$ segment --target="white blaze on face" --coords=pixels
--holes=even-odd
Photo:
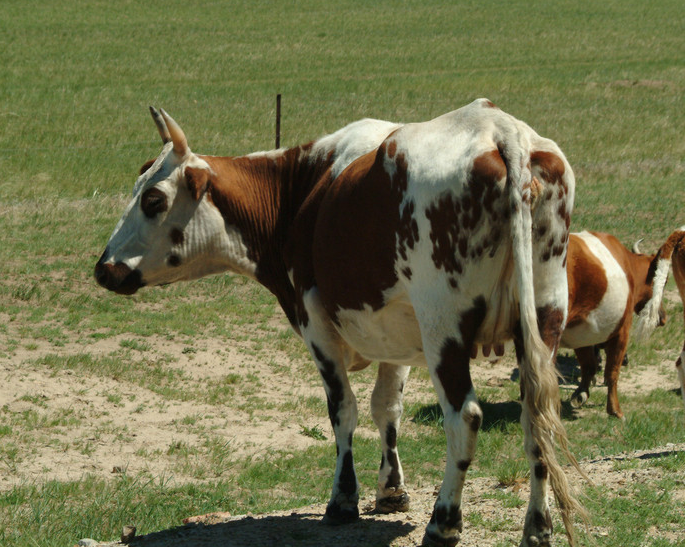
[[[144,285],[157,285],[193,279],[230,269],[254,277],[256,266],[249,258],[247,249],[240,234],[235,228],[228,226],[219,211],[203,193],[197,201],[191,194],[186,183],[185,168],[190,167],[209,170],[207,163],[190,152],[181,162],[175,154],[169,142],[156,162],[136,181],[133,198],[116,227],[108,243],[105,264],[124,264],[132,270],[140,271]]]
[[[133,191],[133,196],[116,226],[108,242],[106,264],[124,264],[133,270],[137,268],[144,255],[149,252],[150,243],[154,238],[154,223],[149,221],[144,214],[141,207],[142,194],[147,190],[166,180],[178,165],[176,158],[172,151],[172,143],[168,143],[164,147],[162,152],[151,167],[137,179]]]

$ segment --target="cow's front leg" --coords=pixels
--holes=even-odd
[[[405,488],[403,472],[397,448],[397,439],[400,420],[403,408],[402,403],[403,391],[409,371],[409,366],[397,366],[384,363],[379,363],[378,376],[371,400],[372,417],[380,433],[382,452],[381,466],[379,472],[376,500],[376,510],[382,513],[389,513],[409,510],[409,497]]]
[[[681,387],[681,396],[685,405],[685,345],[676,361],[676,368]]]
[[[329,416],[335,436],[337,457],[334,482],[331,497],[325,513],[324,524],[342,524],[354,521],[359,517],[358,503],[359,499],[358,486],[354,465],[352,449],[352,437],[357,424],[357,406],[355,397],[350,387],[346,371],[336,351],[311,343],[311,350],[324,383],[327,399]]]

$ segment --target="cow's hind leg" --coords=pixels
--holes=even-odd
[[[608,341],[606,345],[606,364],[604,374],[605,383],[607,387],[607,400],[606,413],[622,420],[624,416],[619,403],[617,389],[618,380],[624,357],[627,349],[629,324],[620,330],[617,336]]]
[[[548,470],[546,464],[542,461],[540,449],[534,441],[528,405],[522,400],[521,424],[524,434],[524,447],[531,469],[531,491],[528,508],[525,520],[522,547],[550,547],[551,539],[553,529],[547,496],[548,480]]]
[[[551,359],[541,362],[538,371],[534,372],[530,365],[526,367],[530,376],[524,378],[523,373],[526,350],[520,326],[515,331],[515,345],[519,366],[522,370],[521,384],[522,408],[521,421],[524,437],[524,448],[530,467],[530,496],[525,520],[521,547],[550,547],[553,529],[547,492],[551,481],[569,537],[569,541],[573,546],[572,525],[569,515],[574,509],[582,513],[582,509],[569,493],[566,478],[555,457],[553,444],[554,428],[553,418],[559,414],[558,389],[556,377],[553,371],[554,363],[563,325],[563,306],[555,307],[550,305],[543,308],[538,308],[538,326],[543,343],[548,347],[551,353]],[[581,351],[580,355],[593,359],[591,363],[596,363],[594,348],[590,346]],[[552,405],[546,409],[553,412],[541,422],[541,411],[545,405]],[[587,373],[583,378],[589,383],[593,376]]]
[[[575,390],[571,398],[571,404],[577,408],[583,405],[588,399],[590,386],[598,370],[598,364],[597,357],[598,353],[597,346],[586,346],[588,347],[577,348],[575,351],[581,370],[581,379],[579,387]]]
[[[333,490],[325,513],[324,524],[343,524],[357,520],[359,516],[358,505],[358,485],[352,451],[352,437],[357,424],[357,408],[356,399],[351,389],[346,372],[341,359],[334,359],[335,350],[329,352],[315,343],[311,343],[311,350],[324,383],[327,398],[329,417],[335,434],[337,459]]]
[[[472,384],[469,367],[470,351],[477,332],[485,315],[485,302],[481,299],[474,301],[474,307],[462,315],[457,323],[460,329],[452,336],[444,337],[440,346],[424,336],[424,347],[432,380],[437,392],[444,415],[444,427],[447,444],[447,454],[445,475],[426,533],[424,543],[445,546],[453,546],[459,541],[462,528],[462,492],[466,473],[474,457],[478,431],[482,422],[482,411],[478,403]],[[447,319],[446,324],[455,324]]]
[[[409,366],[397,366],[384,363],[379,363],[378,376],[371,400],[371,407],[373,419],[380,432],[382,451],[382,456],[376,498],[376,511],[383,513],[409,510],[409,497],[405,488],[403,472],[397,448],[397,438],[402,410],[402,400],[404,387],[409,371]]]

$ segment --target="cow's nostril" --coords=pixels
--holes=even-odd
[[[99,262],[95,267],[94,275],[97,282],[100,286],[105,287],[107,286],[107,280],[108,276],[106,267]]]

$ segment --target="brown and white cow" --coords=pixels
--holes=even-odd
[[[672,264],[674,277],[684,308],[684,320],[685,318],[685,225],[674,232],[671,237],[677,237],[672,256]],[[681,387],[681,394],[685,404],[685,342],[679,356],[676,361],[676,367]]]
[[[666,320],[661,305],[664,287],[667,279],[674,242],[673,233],[654,256],[631,252],[610,234],[584,231],[580,233],[572,233],[569,238],[567,271],[569,290],[568,322],[561,338],[561,346],[574,349],[581,369],[581,382],[571,399],[572,404],[579,407],[588,399],[590,385],[598,369],[597,355],[594,347],[601,344],[606,352],[604,379],[608,390],[606,412],[621,419],[623,414],[618,401],[617,384],[620,371],[626,352],[634,313],[639,314],[636,328],[642,336]]]
[[[552,527],[547,496],[549,482],[558,502],[568,534],[572,539],[572,513],[583,513],[556,458],[554,440],[572,460],[559,414],[559,393],[553,360],[567,313],[566,249],[575,185],[572,170],[558,146],[483,98],[429,122],[401,125],[366,118],[305,146],[235,157],[200,156],[191,152],[182,129],[164,112],[152,112],[165,145],[159,157],[138,177],[131,200],[94,271],[98,283],[113,291],[130,295],[145,285],[158,285],[229,270],[253,277],[272,291],[309,349],[322,376],[338,452],[333,490],[324,520],[335,524],[358,519],[358,486],[352,455],[352,436],[358,419],[356,402],[347,373],[378,360],[378,378],[372,397],[372,416],[381,434],[382,454],[376,505],[381,513],[407,509],[409,500],[396,443],[402,409],[402,392],[411,365],[427,366],[444,412],[447,447],[446,473],[425,537],[428,543],[456,545],[462,528],[462,486],[474,453],[482,417],[468,369],[472,344],[495,345],[514,338],[520,363],[525,450],[531,466],[531,493],[521,545],[549,545]]]

